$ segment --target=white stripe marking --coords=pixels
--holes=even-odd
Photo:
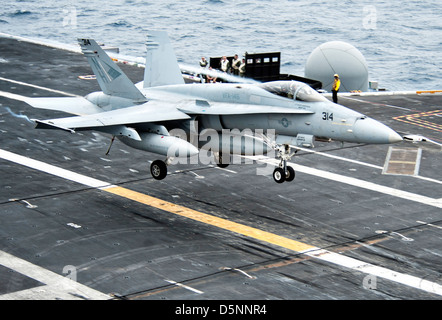
[[[199,294],[203,294],[204,292],[193,288],[182,284],[174,281],[173,280],[169,280],[165,279],[165,281],[169,283],[186,289],[196,293]]]
[[[237,172],[229,169],[223,168],[216,166],[209,165],[209,167],[212,167],[216,169],[221,170],[232,173],[237,174]]]
[[[73,299],[83,297],[86,299],[110,299],[111,297],[94,289],[90,288],[68,278],[57,274],[51,271],[38,266],[0,250],[0,264],[19,273],[20,273],[47,285],[45,286],[41,286],[26,290],[0,295],[0,300],[13,299],[59,299]]]
[[[0,80],[5,81],[12,83],[30,87],[34,88],[51,92],[74,97],[78,97],[77,95],[62,91],[49,88],[31,84],[15,80],[0,77]]]
[[[428,223],[421,221],[415,221],[417,222],[421,224],[422,224],[436,228],[441,229],[442,229],[442,227],[429,223]]]
[[[94,188],[102,189],[103,188],[114,187],[109,183],[105,182],[92,178],[55,166],[36,160],[19,155],[0,149],[0,158],[26,166],[49,174],[53,175],[88,186]]]
[[[348,257],[319,248],[314,248],[304,251],[299,252],[310,256],[337,265],[384,278],[399,283],[418,289],[435,294],[442,295],[442,286],[434,282],[431,282],[424,279],[396,272],[383,267],[376,266],[353,258]],[[73,181],[93,187],[104,189],[111,186],[109,183],[97,180],[32,159],[11,153],[0,149],[0,158],[7,160]],[[340,180],[347,181],[343,178],[351,179],[349,184],[365,187],[364,184],[370,183],[360,180],[332,174],[328,178],[334,177]],[[377,189],[379,186],[373,184],[379,192],[385,191],[389,191],[387,194],[403,197],[402,191],[386,187]],[[331,173],[315,169],[308,168],[301,166],[295,166],[300,172],[302,168],[307,173],[311,169],[314,175],[323,176]],[[409,194],[418,198],[423,196]],[[434,199],[428,199],[434,202]],[[178,286],[179,284],[172,281]]]
[[[393,271],[383,267],[377,266],[349,257],[342,255],[318,248],[309,250],[303,253],[312,257],[348,268],[357,271],[369,274],[386,279],[431,293],[442,295],[442,285],[417,277]]]
[[[412,109],[402,107],[398,106],[391,105],[380,103],[372,102],[360,99],[358,99],[342,95],[340,96],[343,98],[345,98],[351,100],[368,104],[372,104],[379,105],[391,108],[403,110],[408,111],[412,111]],[[416,94],[415,90],[414,92],[398,92],[395,94],[399,95],[412,94]],[[378,95],[379,97],[379,94]]]

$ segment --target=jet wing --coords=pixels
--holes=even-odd
[[[176,105],[171,103],[159,102],[154,102],[152,101],[139,105],[122,109],[120,109],[81,116],[43,120],[34,120],[37,124],[36,128],[42,128],[46,129],[51,128],[60,129],[68,131],[73,131],[79,129],[87,130],[98,129],[105,127],[136,124],[139,123],[164,121],[175,120],[190,119],[190,116],[176,109]]]
[[[231,115],[254,114],[269,114],[273,113],[284,114],[313,114],[314,112],[310,110],[298,108],[294,108],[274,106],[266,105],[226,103],[222,102],[209,102],[205,100],[196,100],[183,102],[177,106],[177,109],[188,114],[196,114],[219,115]]]

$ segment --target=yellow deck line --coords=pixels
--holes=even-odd
[[[131,190],[116,186],[114,187],[103,188],[102,190],[128,199],[184,217],[210,225],[246,236],[282,247],[293,251],[300,252],[318,248],[316,247],[287,238],[258,229],[207,214],[182,206]]]
[[[420,94],[429,93],[433,94],[438,93],[442,93],[442,90],[423,90],[421,91],[416,91],[416,94]]]

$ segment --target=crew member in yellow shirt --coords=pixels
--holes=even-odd
[[[337,91],[338,93],[340,86],[340,81],[339,76],[340,75],[336,74],[334,76],[334,82],[332,87],[332,91],[333,101],[334,103],[338,103]]]

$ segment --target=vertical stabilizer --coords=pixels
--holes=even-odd
[[[184,80],[177,62],[176,56],[169,40],[167,32],[161,31],[149,31],[147,38],[147,51],[144,81],[144,88],[166,85],[180,84],[184,84]]]
[[[137,89],[133,83],[123,72],[118,66],[93,39],[77,39],[80,45],[83,53],[87,58],[102,90],[105,94],[135,100],[133,101],[142,102],[147,100],[142,93]]]

